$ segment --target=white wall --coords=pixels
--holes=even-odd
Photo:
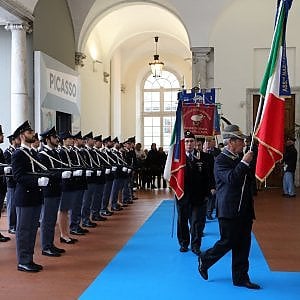
[[[210,44],[215,48],[215,86],[221,88],[221,101],[223,104],[222,110],[225,116],[233,122],[239,124],[243,130],[247,130],[246,105],[246,88],[258,88],[263,75],[269,48],[271,44],[274,23],[276,4],[274,0],[244,0],[242,1],[236,1],[226,9],[217,21],[212,31]],[[298,19],[300,18],[294,13],[300,11],[300,6],[299,1],[294,1],[288,22],[287,31],[287,47],[294,48],[288,50],[289,59],[290,82],[292,87],[300,86],[299,77],[299,62],[295,58],[299,56],[300,46],[299,34],[297,37]]]

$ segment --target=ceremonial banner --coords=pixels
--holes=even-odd
[[[184,130],[190,130],[194,135],[211,136],[214,134],[215,110],[215,105],[193,104],[183,104],[183,114]]]
[[[293,0],[281,0],[277,10],[275,26],[271,49],[267,66],[260,90],[261,95],[265,97],[260,120],[255,135],[259,142],[258,153],[256,168],[256,177],[261,181],[265,180],[267,176],[271,173],[276,163],[282,160],[284,148],[284,131],[285,97],[290,96],[290,88],[288,80],[285,37],[286,25],[288,13]]]
[[[176,114],[176,118],[171,139],[170,147],[168,153],[167,159],[164,171],[164,176],[165,180],[169,181],[169,184],[178,199],[182,198],[184,194],[184,172],[186,159],[185,148],[185,142],[183,125],[182,114],[182,103],[179,99]]]

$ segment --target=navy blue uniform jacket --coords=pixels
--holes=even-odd
[[[241,216],[247,219],[253,219],[255,218],[251,185],[251,180],[253,180],[250,173],[250,168],[242,162],[240,158],[235,156],[227,150],[225,148],[222,153],[218,155],[215,161],[214,170],[216,185],[216,205],[218,218],[227,218],[229,219]],[[242,188],[246,174],[246,181],[243,193],[242,192]],[[239,211],[241,197],[242,195],[241,207]]]
[[[39,176],[28,174],[33,172],[31,162],[29,158],[22,150],[18,149],[13,152],[11,159],[12,163],[12,170],[14,178],[17,182],[14,197],[15,195],[16,206],[37,206],[42,204],[43,197],[42,190],[38,185],[38,180]],[[35,164],[35,170],[36,172],[40,171],[38,167]],[[29,152],[26,148],[24,151]]]

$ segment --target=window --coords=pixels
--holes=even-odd
[[[167,71],[163,71],[161,77],[155,78],[151,75],[146,79],[143,90],[142,121],[143,130],[142,131],[144,140],[143,141],[144,149],[150,149],[152,143],[156,143],[158,147],[162,146],[164,150],[168,150],[170,142],[173,127],[175,120],[175,114],[177,106],[177,94],[180,87],[179,82],[175,75]]]

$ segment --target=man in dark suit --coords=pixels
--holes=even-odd
[[[209,154],[195,150],[195,137],[193,133],[189,131],[185,131],[185,140],[186,162],[184,182],[184,196],[180,199],[176,199],[176,203],[178,215],[177,224],[177,236],[180,247],[180,252],[187,252],[190,242],[192,250],[196,255],[200,255],[200,249],[206,218],[206,197],[214,190],[213,171],[213,159]]]
[[[6,193],[7,208],[8,230],[9,234],[15,234],[16,228],[16,208],[14,195],[16,186],[16,182],[13,177],[12,175],[11,164],[11,157],[14,151],[20,146],[21,142],[19,137],[14,137],[13,133],[12,135],[8,136],[7,138],[9,139],[10,145],[4,152],[5,162],[10,166],[6,169],[7,195]]]
[[[198,269],[201,276],[206,280],[208,279],[208,269],[228,252],[232,250],[232,280],[234,285],[251,289],[259,289],[260,286],[251,282],[248,274],[249,266],[249,256],[251,241],[251,234],[253,219],[255,218],[253,202],[251,177],[249,165],[253,158],[253,152],[249,151],[241,158],[239,154],[242,153],[245,145],[244,140],[246,136],[244,136],[237,125],[228,125],[223,132],[223,136],[226,146],[222,152],[216,159],[214,170],[216,185],[216,206],[220,232],[220,240],[216,242],[214,246],[200,255]]]
[[[4,169],[5,167],[5,160],[2,149],[0,148],[0,216],[1,218],[1,213],[3,206],[4,201],[7,189]],[[6,242],[10,240],[10,239],[11,238],[3,236],[0,232],[0,242]],[[3,134],[2,130],[2,126],[0,124],[0,144],[3,143],[4,134]],[[4,165],[1,166],[1,163],[2,164]]]
[[[43,188],[44,202],[42,206],[40,231],[42,251],[42,255],[53,257],[59,257],[65,250],[57,247],[54,245],[55,227],[57,219],[57,215],[60,202],[62,177],[71,177],[71,171],[67,170],[62,172],[58,169],[63,167],[63,166],[56,148],[58,145],[58,137],[54,126],[53,128],[47,130],[40,134],[43,145],[38,154],[39,159],[43,165],[52,170],[48,186]]]
[[[21,142],[21,146],[12,154],[12,172],[17,184],[16,185],[15,196],[17,217],[16,238],[17,257],[18,263],[17,269],[20,271],[31,272],[37,272],[43,269],[43,266],[33,263],[33,258],[36,235],[38,228],[41,206],[43,200],[42,187],[48,185],[49,178],[39,174],[43,171],[47,170],[37,159],[37,155],[32,153],[31,145],[34,141],[34,136],[35,134],[27,120],[15,130],[14,136],[20,136]]]

